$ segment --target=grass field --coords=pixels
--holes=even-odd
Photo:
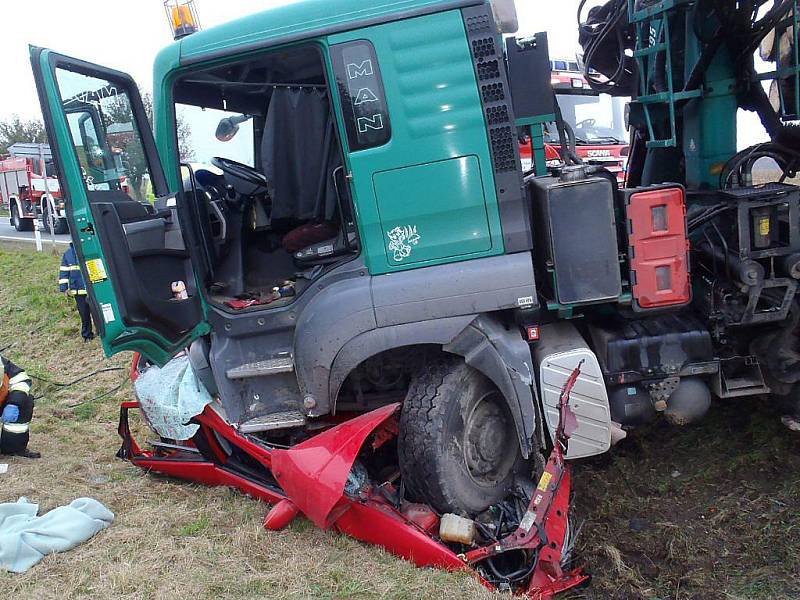
[[[45,455],[38,461],[4,457],[10,472],[0,476],[0,503],[26,496],[45,511],[81,496],[91,496],[105,503],[118,516],[113,526],[72,552],[49,557],[24,576],[0,573],[0,588],[7,598],[125,598],[204,599],[208,598],[447,599],[495,598],[467,574],[418,569],[377,549],[316,528],[302,518],[281,533],[267,532],[260,526],[267,506],[225,489],[211,489],[148,475],[113,457],[120,444],[115,432],[118,401],[131,397],[130,384],[111,392],[125,381],[129,356],[105,360],[98,344],[83,345],[78,334],[78,319],[71,302],[54,292],[59,257],[0,244],[0,348],[11,345],[6,354],[37,376],[64,383],[97,369],[119,367],[68,389],[37,381],[38,402],[31,447]],[[594,576],[593,585],[570,599],[718,600],[800,598],[800,437],[787,432],[761,400],[719,405],[701,427],[678,429],[659,423],[626,442],[609,455],[576,465],[576,518],[585,521],[581,535],[581,558]]]

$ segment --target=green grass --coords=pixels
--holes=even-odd
[[[178,534],[185,537],[198,535],[209,527],[211,523],[210,516],[204,515],[199,518],[181,527]]]
[[[116,430],[119,401],[130,398],[131,390],[126,380],[129,355],[105,359],[97,342],[85,346],[79,336],[79,320],[72,301],[55,293],[59,256],[0,244],[0,348],[11,345],[6,354],[34,375],[62,384],[99,368],[119,367],[68,389],[36,380],[37,409],[30,446],[45,455],[38,461],[3,457],[10,471],[0,477],[0,503],[25,495],[45,511],[81,496],[94,496],[118,515],[114,525],[74,551],[49,557],[24,576],[0,573],[0,587],[9,598],[144,598],[397,599],[484,599],[495,598],[469,575],[417,568],[378,549],[318,528],[301,518],[282,532],[266,532],[261,525],[267,505],[224,488],[208,488],[146,474],[113,456],[120,446]],[[661,422],[640,431],[607,455],[575,464],[575,519],[584,523],[579,540],[579,559],[593,575],[592,586],[567,598],[603,600],[797,600],[800,593],[800,437],[784,429],[769,401],[757,399],[717,403],[702,425],[680,429]],[[643,519],[648,527],[637,534],[630,529],[631,518]]]
[[[302,518],[282,532],[266,532],[262,525],[267,505],[225,488],[210,488],[149,475],[114,457],[121,443],[116,433],[119,401],[131,398],[130,383],[100,400],[96,399],[125,382],[130,354],[106,359],[97,343],[83,344],[79,334],[80,322],[72,301],[55,292],[60,257],[46,252],[37,255],[31,248],[0,244],[0,348],[11,345],[6,355],[35,375],[62,384],[100,368],[117,367],[124,370],[104,373],[74,387],[63,388],[37,380],[33,387],[38,399],[30,447],[43,453],[41,461],[2,457],[10,472],[0,476],[0,502],[14,501],[23,495],[40,504],[42,512],[82,496],[96,497],[117,515],[113,526],[73,551],[48,557],[25,575],[0,574],[3,597],[19,599],[60,598],[170,599],[263,598],[275,599],[340,598],[409,600],[418,598],[451,599],[493,597],[474,579],[465,575],[419,569],[376,548],[330,532],[323,532]],[[131,425],[141,432],[143,426],[134,421]]]

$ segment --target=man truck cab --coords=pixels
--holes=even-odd
[[[407,0],[376,4],[368,0],[303,0],[186,37],[162,51],[155,64],[154,138],[135,82],[128,75],[39,48],[30,51],[43,111],[69,201],[70,226],[108,355],[127,350],[141,353],[145,364],[163,365],[187,347],[194,371],[218,402],[216,410],[229,424],[265,443],[294,444],[334,413],[360,413],[405,399],[400,453],[410,495],[443,510],[475,515],[505,497],[519,473],[531,474],[545,437],[537,421],[531,352],[513,315],[537,308],[529,205],[523,186],[515,119],[501,33],[513,19],[513,1]],[[547,113],[552,106],[546,45],[513,41],[519,60],[538,61]],[[180,160],[177,116],[191,123],[191,155],[205,164]],[[584,445],[590,454],[608,448],[610,424],[601,421]],[[434,401],[447,422],[435,430],[411,417]],[[453,380],[434,399],[425,394],[426,381]],[[436,464],[438,476],[419,476]]]

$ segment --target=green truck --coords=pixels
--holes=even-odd
[[[689,27],[675,29],[675,1],[634,12],[635,3],[613,2],[614,9],[664,37],[685,36],[695,44],[683,63],[662,60],[670,45],[638,34],[636,51],[620,61],[642,61],[642,75],[672,68],[715,83],[714,93],[679,89],[682,77],[647,79],[629,117],[635,131],[627,189],[602,167],[574,164],[523,178],[518,139],[526,131],[541,143],[541,123],[559,121],[551,87],[546,37],[503,38],[515,30],[513,2],[478,0],[301,0],[184,37],[161,52],[155,63],[153,137],[136,84],[128,75],[34,47],[30,56],[65,195],[71,228],[107,353],[140,352],[139,371],[164,364],[186,349],[193,371],[215,399],[214,411],[241,435],[268,447],[290,448],[344,418],[401,402],[396,458],[403,498],[471,518],[502,502],[520,482],[536,480],[559,420],[559,392],[578,364],[582,367],[571,396],[578,424],[569,444],[568,459],[601,454],[633,428],[661,414],[680,425],[703,417],[714,395],[723,399],[769,392],[789,395],[800,376],[792,344],[800,263],[800,196],[793,186],[719,188],[724,164],[735,152],[735,89],[715,84],[728,81],[724,57],[709,61]],[[180,115],[198,116],[190,137],[196,153],[213,156],[208,166],[182,160],[177,131]],[[599,63],[586,76],[596,86],[610,85]],[[144,202],[133,191],[147,180],[156,202]],[[569,157],[569,130],[559,136]],[[91,185],[84,176],[86,163],[93,166]]]

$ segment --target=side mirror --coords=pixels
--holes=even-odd
[[[239,115],[239,116],[223,118],[219,123],[216,130],[215,137],[222,142],[227,142],[233,139],[238,132],[239,128],[239,124],[243,123],[252,118],[251,116],[245,115]]]

